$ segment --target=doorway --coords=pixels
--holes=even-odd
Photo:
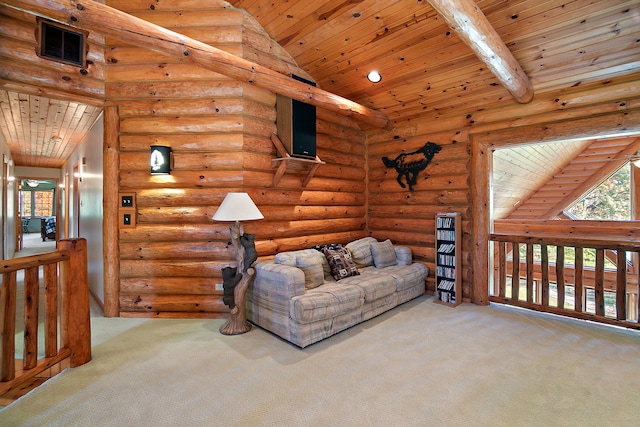
[[[58,180],[50,178],[32,178],[20,177],[18,181],[18,190],[16,194],[16,211],[16,257],[20,257],[55,251],[58,238],[58,222],[59,201]]]

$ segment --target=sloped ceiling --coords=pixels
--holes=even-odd
[[[382,112],[392,120],[406,120],[419,116],[424,120],[472,114],[485,109],[514,104],[511,96],[484,64],[444,21],[426,1],[328,0],[292,0],[277,2],[270,0],[230,0],[234,6],[245,9],[258,20],[268,33],[293,56],[299,66],[310,74],[322,88]],[[559,93],[573,86],[592,84],[599,81],[633,75],[640,71],[640,5],[637,1],[477,0],[477,4],[532,81],[537,96],[547,93]],[[373,68],[382,74],[382,82],[371,84],[365,77]]]
[[[515,203],[500,201],[501,194],[496,195],[498,209],[494,210],[494,214],[497,218],[524,219],[551,219],[557,217],[575,201],[588,193],[630,160],[638,159],[637,153],[640,148],[640,138],[636,137],[600,139],[589,141],[560,143],[526,147],[512,153],[496,151],[494,158],[505,159],[519,155],[524,149],[533,150],[532,159],[543,153],[547,154],[547,159],[531,166],[538,169],[542,163],[549,166],[540,169],[546,174],[545,179],[533,180],[544,184],[538,185],[528,194],[518,194],[522,198]],[[513,183],[516,188],[527,188],[525,183],[532,176],[518,170],[520,165],[513,167],[499,169],[502,173],[498,180],[503,188],[509,188]],[[563,157],[562,153],[568,151],[572,154]],[[575,149],[568,146],[579,148],[579,153],[575,155]],[[510,176],[515,170],[519,176],[514,175]],[[497,171],[494,166],[494,178]]]

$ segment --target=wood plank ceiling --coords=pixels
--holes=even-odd
[[[497,79],[426,1],[330,0],[292,0],[276,2],[271,0],[230,0],[237,7],[244,8],[257,19],[269,34],[292,55],[300,67],[307,71],[322,88],[350,99],[384,113],[392,120],[408,120],[418,116],[435,120],[512,104],[510,95]],[[602,80],[629,77],[640,72],[640,3],[636,0],[619,1],[557,0],[476,0],[477,4],[511,51],[533,83],[536,96],[551,92],[559,93],[573,86],[593,84]],[[376,85],[365,79],[369,70],[379,70],[383,80]]]
[[[83,140],[101,113],[101,108],[78,103],[25,94],[12,91],[0,90],[0,128],[10,151],[14,162],[18,166],[24,166],[54,168],[60,168]]]
[[[254,16],[272,38],[287,50],[301,67],[324,89],[381,112],[394,122],[406,122],[420,118],[421,122],[464,116],[472,123],[476,115],[487,109],[512,107],[516,102],[507,89],[430,5],[428,0],[399,1],[359,0],[230,0],[231,4]],[[536,97],[559,95],[575,86],[594,87],[605,81],[627,81],[637,79],[640,72],[640,0],[476,0],[477,4],[530,79]],[[66,101],[56,101],[0,89],[0,130],[10,148],[16,165],[60,167],[96,119],[101,109]],[[519,162],[520,169],[535,168],[539,159],[554,157],[556,149],[540,146],[537,154],[519,152],[510,162]],[[564,166],[583,149],[582,145],[567,153],[557,168]],[[375,85],[365,77],[372,70],[380,71],[383,80]],[[534,191],[530,188],[518,195],[509,194],[519,200]],[[153,9],[162,10],[162,2],[157,1]],[[541,187],[544,182],[538,181],[535,188]],[[508,180],[510,174],[503,174],[503,179]]]

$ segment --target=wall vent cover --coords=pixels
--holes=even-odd
[[[86,63],[86,42],[87,34],[79,31],[77,29],[53,22],[44,20],[40,20],[39,33],[39,47],[38,52],[40,56],[47,59],[54,60],[84,68]]]

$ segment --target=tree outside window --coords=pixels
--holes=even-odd
[[[21,213],[22,217],[46,217],[54,215],[53,209],[54,203],[54,190],[38,191],[28,191],[22,190],[20,193],[20,199]]]
[[[579,200],[566,211],[572,215],[579,219],[588,220],[631,220],[630,163],[627,163],[592,191]]]

